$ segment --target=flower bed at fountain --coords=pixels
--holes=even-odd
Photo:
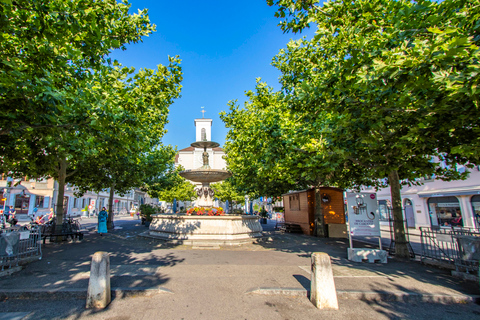
[[[219,207],[208,208],[202,207],[194,207],[192,208],[187,210],[186,214],[189,215],[193,215],[204,216],[202,215],[211,216],[220,216],[225,214],[223,210],[223,208]]]

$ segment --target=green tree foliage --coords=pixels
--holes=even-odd
[[[172,161],[168,164],[166,169],[161,174],[157,175],[151,175],[149,181],[143,185],[142,190],[148,192],[152,197],[171,202],[161,198],[165,195],[162,193],[166,190],[172,190],[181,184],[185,182],[185,179],[179,175],[179,172],[184,171],[184,167],[180,165],[175,168],[173,161],[173,156]],[[170,199],[173,201],[174,197]]]
[[[335,115],[320,111],[314,114],[293,112],[283,94],[275,92],[265,84],[258,81],[256,91],[246,92],[249,99],[242,109],[231,101],[229,113],[222,113],[221,117],[229,131],[227,137],[225,146],[228,168],[232,171],[235,186],[249,195],[275,197],[280,196],[290,190],[299,190],[312,187],[316,189],[317,206],[315,212],[315,234],[321,236],[325,234],[319,188],[326,185],[346,188],[355,186],[355,183],[370,183],[369,176],[357,164],[345,159],[341,153],[333,152],[329,140],[336,122]]]
[[[196,199],[195,185],[183,178],[183,181],[168,189],[164,189],[163,191],[159,192],[158,200],[165,201],[169,203],[173,203],[174,199],[184,202],[189,201]]]
[[[235,184],[235,179],[231,177],[224,181],[220,183],[213,183],[210,187],[215,191],[215,197],[224,202],[228,201],[231,208],[230,213],[234,212],[233,211],[233,206],[242,203],[245,199],[245,193],[239,191]]]
[[[3,2],[0,6],[0,33],[2,38],[0,42],[0,88],[2,116],[0,124],[0,135],[19,137],[34,129],[38,132],[50,127],[67,127],[90,122],[86,117],[86,111],[95,112],[95,105],[85,111],[85,106],[81,101],[89,94],[87,90],[78,90],[84,86],[83,81],[91,75],[91,69],[96,69],[108,60],[106,56],[113,48],[125,48],[125,44],[137,42],[154,30],[155,26],[150,24],[146,9],[134,15],[128,15],[129,5],[110,0],[103,1],[85,0],[18,0]]]
[[[63,215],[62,202],[65,182],[70,181],[82,187],[105,183],[104,188],[112,186],[114,182],[121,191],[130,183],[137,186],[140,174],[129,181],[125,179],[125,172],[119,174],[119,169],[127,170],[129,166],[144,164],[161,154],[168,158],[160,160],[160,168],[171,159],[171,150],[162,150],[160,140],[165,132],[164,127],[167,120],[168,107],[179,95],[182,76],[178,58],[171,58],[167,67],[159,65],[157,70],[141,70],[135,73],[135,69],[123,67],[116,62],[111,63],[107,55],[112,49],[119,48],[125,49],[125,44],[137,42],[154,30],[154,26],[150,24],[146,9],[134,15],[128,15],[129,5],[110,0],[105,1],[57,0],[49,1],[36,0],[32,1],[6,1],[1,5],[0,26],[3,38],[0,42],[0,103],[3,111],[0,123],[0,149],[2,153],[0,169],[14,176],[27,175],[31,177],[51,176],[59,182],[57,216],[60,221]],[[96,182],[88,181],[88,169],[99,174]]]
[[[329,139],[332,150],[362,167],[378,186],[381,178],[388,178],[391,189],[395,223],[396,255],[401,258],[408,257],[402,221],[400,183],[415,183],[415,178],[434,173],[441,179],[462,178],[453,170],[446,170],[431,161],[432,155],[449,164],[475,162],[479,161],[478,136],[479,125],[478,108],[478,77],[479,5],[474,1],[396,1],[384,0],[348,2],[332,1],[321,6],[317,1],[294,1],[282,0],[268,2],[280,6],[277,15],[284,19],[281,25],[283,30],[296,32],[314,24],[317,29],[314,39],[292,42],[276,58],[274,63],[282,72],[282,83],[290,107],[297,114],[313,114],[324,111],[336,116],[335,126]],[[322,118],[315,121],[322,124]]]
[[[162,175],[173,162],[175,152],[172,148],[163,146],[153,150],[138,153],[134,156],[128,155],[117,154],[114,148],[111,152],[106,151],[100,159],[96,158],[88,162],[82,162],[82,167],[76,174],[72,176],[72,183],[78,187],[78,195],[84,194],[87,191],[93,191],[100,192],[108,185],[110,190],[109,198],[107,228],[113,228],[113,203],[114,193],[125,194],[133,188],[142,188],[155,177]]]
[[[163,171],[162,175],[153,176],[148,183],[144,185],[143,190],[148,192],[152,196],[157,198],[162,201],[165,201],[169,203],[173,203],[174,199],[185,202],[194,200],[196,198],[195,185],[179,175],[179,172],[185,170],[181,165],[174,167],[173,163],[168,163],[168,169]]]
[[[262,93],[250,94],[250,102],[242,109],[231,107],[230,115],[223,115],[228,127],[231,150],[240,152],[230,154],[227,159],[234,169],[240,167],[238,154],[245,152],[255,159],[246,159],[245,165],[260,164],[251,168],[254,173],[246,176],[255,180],[254,174],[264,179],[263,168],[273,169],[266,159],[274,158],[281,163],[286,159],[292,159],[289,165],[303,169],[297,173],[286,165],[286,170],[272,171],[277,181],[293,183],[282,177],[284,171],[303,186],[301,178],[316,177],[319,182],[342,187],[359,187],[366,184],[379,187],[390,183],[394,210],[396,254],[398,258],[408,258],[401,207],[400,184],[416,184],[416,178],[433,174],[445,180],[465,177],[448,168],[460,163],[470,165],[479,162],[478,71],[479,12],[480,8],[475,1],[448,0],[440,2],[427,1],[383,0],[346,2],[333,0],[322,5],[317,1],[269,0],[268,4],[278,6],[277,16],[283,19],[280,25],[285,32],[299,32],[311,25],[316,27],[316,35],[310,40],[304,39],[292,42],[274,58],[274,64],[281,72],[282,92],[268,95],[279,97],[266,104],[257,103]],[[282,129],[268,133],[272,138],[265,138],[256,130],[268,122],[270,118],[274,124],[266,127]],[[309,154],[314,171],[304,170],[305,162],[298,160],[298,153]],[[280,142],[290,147],[281,150],[283,154],[267,144]],[[302,135],[297,143],[289,145],[293,135]],[[260,113],[259,120],[254,119],[254,109]],[[238,141],[247,141],[244,151]],[[445,164],[441,166],[431,159],[437,159]],[[298,126],[293,125],[291,120],[298,121]]]
[[[152,215],[157,213],[156,208],[149,204],[141,204],[139,209],[143,217],[144,215],[146,220],[147,221],[151,222],[152,220]]]

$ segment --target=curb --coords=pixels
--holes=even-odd
[[[51,290],[37,289],[32,289],[28,290],[22,289],[14,289],[0,290],[0,300],[11,299],[22,299],[45,300],[55,300],[78,299],[87,299],[87,289],[77,288],[72,288],[70,289],[55,289]],[[174,294],[171,290],[161,287],[135,287],[131,288],[125,287],[111,288],[112,297],[122,298],[129,297],[146,297],[161,294]]]
[[[469,303],[476,303],[480,302],[480,295],[444,294],[431,294],[399,291],[395,292],[349,291],[338,290],[337,295],[338,299],[347,300],[380,301],[418,302],[425,302],[445,304],[454,304],[458,303],[462,304]],[[282,295],[302,297],[309,297],[311,291],[303,288],[263,288],[259,287],[248,290],[245,294],[274,295]]]

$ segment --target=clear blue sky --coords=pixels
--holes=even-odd
[[[260,78],[274,88],[279,89],[278,78],[280,74],[271,64],[272,59],[280,49],[285,47],[290,39],[298,39],[304,35],[284,34],[278,25],[280,20],[274,17],[276,9],[267,5],[265,0],[219,1],[221,0],[195,1],[131,0],[131,13],[135,12],[139,9],[148,8],[150,20],[157,26],[157,31],[148,37],[144,38],[142,43],[130,45],[126,51],[117,50],[110,55],[126,66],[155,69],[158,64],[167,65],[169,56],[179,55],[182,60],[183,76],[181,97],[170,107],[169,122],[166,127],[168,132],[163,139],[164,144],[176,146],[180,149],[187,147],[195,140],[194,118],[202,118],[201,107],[205,107],[205,118],[213,118],[212,140],[224,145],[227,130],[219,117],[220,112],[228,109],[227,102],[235,99],[242,105],[245,100],[244,91],[254,90],[256,78]],[[313,31],[307,32],[311,35]]]

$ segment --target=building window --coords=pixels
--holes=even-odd
[[[202,128],[201,131],[201,141],[207,141],[206,133],[206,129],[204,128]]]
[[[78,199],[76,198],[74,198],[73,202],[74,200],[73,204],[73,208],[77,208],[78,203]]]
[[[44,206],[44,198],[46,197],[42,196],[38,196],[38,194],[35,199],[35,207],[43,208]]]
[[[378,200],[378,210],[377,214],[379,214],[379,219],[383,221],[388,221],[389,219],[390,214],[389,213],[389,209],[386,200]]]
[[[300,205],[299,194],[294,194],[289,196],[289,206],[291,210],[296,211],[300,210]]]
[[[429,198],[428,201],[429,213],[432,226],[449,226],[456,225],[457,218],[461,216],[461,211],[458,199],[452,195],[448,197],[439,197]],[[463,226],[463,221],[462,219],[459,226]]]
[[[16,194],[15,197],[15,210],[17,214],[24,214],[28,213],[30,199],[30,195]]]

